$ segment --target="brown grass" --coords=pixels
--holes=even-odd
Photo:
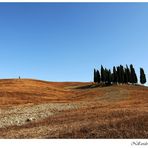
[[[30,105],[53,103],[59,103],[61,104],[66,103],[70,104],[74,103],[80,107],[74,109],[70,109],[58,111],[55,110],[53,115],[47,117],[41,120],[36,120],[19,126],[15,125],[0,128],[0,137],[3,138],[148,138],[148,88],[143,86],[122,85],[118,86],[114,85],[109,87],[96,87],[92,88],[87,86],[91,86],[91,83],[73,82],[48,82],[35,80],[23,79],[10,79],[6,80],[0,80],[0,105],[1,109],[7,110],[7,108],[23,106]],[[3,111],[0,113],[3,114]]]

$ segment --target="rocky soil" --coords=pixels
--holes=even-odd
[[[53,115],[57,113],[65,110],[74,109],[78,109],[79,105],[78,104],[70,103],[72,104],[64,103],[43,103],[45,104],[33,105],[34,104],[21,105],[11,107],[2,109],[0,109],[0,128],[6,128],[6,127],[15,125],[20,126],[29,122],[33,122],[38,121]]]

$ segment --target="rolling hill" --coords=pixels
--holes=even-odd
[[[28,79],[4,79],[0,81],[0,138],[148,138],[148,88],[144,86],[132,85],[115,85],[104,87],[89,87],[94,85],[90,82],[51,82]]]

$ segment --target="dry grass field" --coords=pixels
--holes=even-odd
[[[27,79],[7,79],[3,80],[0,80],[0,138],[148,138],[148,88],[143,86],[125,85],[115,85],[104,87],[88,87],[92,85],[90,82],[86,83],[78,82],[50,82]]]

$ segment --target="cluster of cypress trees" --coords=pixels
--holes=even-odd
[[[114,66],[112,71],[112,73],[110,69],[104,68],[101,64],[101,69],[100,71],[95,69],[94,70],[94,82],[97,83],[103,83],[107,84],[116,83],[122,84],[126,83],[124,84],[130,83],[134,84],[138,83],[138,79],[134,68],[132,64],[128,67],[126,64],[126,67],[124,67],[121,65],[116,67]],[[144,71],[144,69],[142,68],[140,68],[140,83],[142,84],[146,83],[146,77]]]

